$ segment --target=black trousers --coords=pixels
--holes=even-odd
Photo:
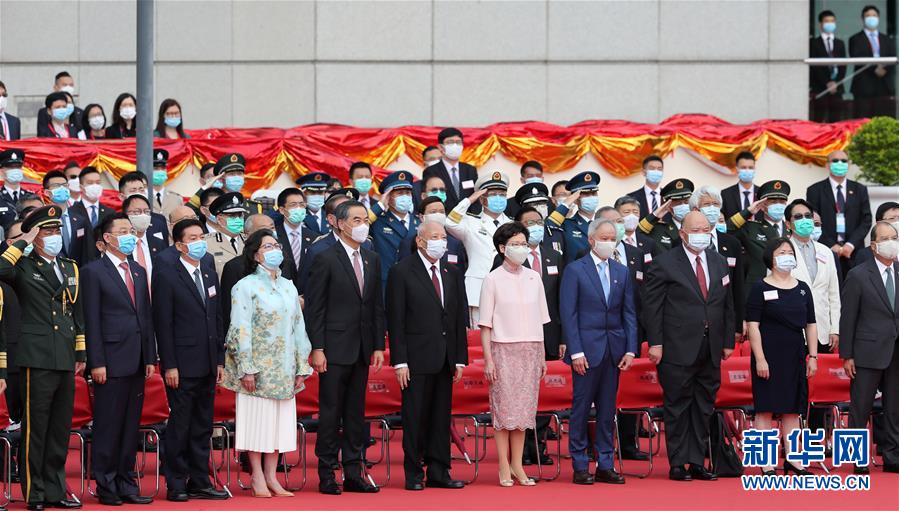
[[[366,436],[364,432],[365,416],[365,398],[369,364],[361,359],[352,365],[328,364],[327,371],[319,375],[320,386],[319,391],[320,411],[315,453],[318,459],[318,468],[320,480],[333,478],[333,471],[338,465],[338,452],[341,460],[346,478],[361,478],[363,453],[365,448]],[[342,436],[338,433],[341,424],[343,428]]]
[[[535,429],[527,429],[525,433],[525,442],[523,452],[523,457],[530,458],[535,464],[538,456],[546,452],[546,437],[550,422],[550,415],[537,415],[535,418]],[[535,430],[536,430],[537,444],[536,446],[534,440]]]
[[[19,459],[22,469],[20,477],[25,503],[59,502],[66,497],[65,467],[74,401],[74,372],[22,367],[20,371],[20,382],[24,409],[21,428],[22,436]]]
[[[659,381],[663,390],[663,415],[665,426],[667,453],[671,468],[688,464],[702,465],[707,451],[710,418],[713,412],[716,393],[720,385],[720,368],[715,366],[709,358],[708,340],[704,339],[699,358],[693,364],[685,366],[668,363],[663,360],[658,366]]]
[[[402,391],[402,409],[404,464],[406,482],[422,482],[422,460],[427,466],[427,476],[429,480],[447,480],[451,461],[450,448],[450,433],[453,372],[446,368],[435,375],[411,373],[408,387]]]
[[[212,486],[209,476],[209,443],[212,432],[216,374],[214,372],[204,377],[180,377],[177,390],[166,386],[166,394],[168,399],[170,410],[164,441],[165,462],[164,467],[166,485],[169,490],[205,489]]]
[[[884,464],[899,465],[899,344],[894,348],[892,358],[887,368],[883,370],[860,367],[856,367],[857,373],[850,386],[850,428],[865,428],[873,405],[876,390],[880,388],[882,392],[884,423],[884,429],[879,438]]]
[[[846,118],[846,113],[845,103],[841,94],[827,94],[818,99],[813,98],[819,93],[813,91],[810,95],[809,106],[809,116],[812,121],[824,123],[831,123],[840,121]]]
[[[886,96],[863,97],[854,97],[854,110],[856,118],[882,116],[895,117],[896,113],[896,107],[895,96]]]
[[[8,373],[7,380],[7,387],[5,394],[9,416],[11,422],[21,422],[23,413],[23,399],[21,391],[22,384],[18,369],[17,371]]]
[[[141,365],[141,370],[131,376],[107,378],[106,383],[94,386],[94,414],[91,456],[91,468],[97,483],[97,494],[101,497],[112,497],[138,494],[138,487],[132,476],[134,469],[139,438],[138,432],[144,397],[145,376]]]

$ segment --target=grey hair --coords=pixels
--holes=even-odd
[[[417,236],[423,238],[426,230],[426,227],[431,224],[439,226],[445,229],[444,224],[433,220],[425,220],[420,223],[417,228]]]
[[[716,200],[719,204],[723,204],[721,193],[716,187],[709,185],[703,185],[694,191],[690,197],[689,202],[688,202],[691,209],[699,209],[699,204],[702,197],[707,196]]]
[[[614,222],[609,219],[596,219],[591,222],[588,228],[588,237],[592,238],[597,230],[601,227],[606,224],[610,225],[614,228],[612,229],[617,231],[617,229]]]
[[[616,210],[622,206],[626,204],[634,204],[639,206],[639,201],[633,197],[629,196],[622,196],[615,201],[614,206]]]

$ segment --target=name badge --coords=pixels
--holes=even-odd
[[[462,181],[461,185],[463,189],[473,189],[474,187],[474,182],[471,180],[464,180],[466,181]]]
[[[643,259],[644,263],[651,263],[652,261],[652,255],[649,253],[645,253]]]
[[[642,282],[644,279],[644,275],[642,271],[636,271],[635,274],[635,279],[640,282]]]
[[[765,291],[763,292],[763,296],[765,301],[776,300],[778,299],[778,291],[776,290],[771,290],[769,291]]]
[[[846,231],[845,214],[841,212],[836,214],[836,232],[839,234],[845,234]]]
[[[210,298],[214,298],[217,294],[217,292],[215,286],[210,286],[207,291],[208,291],[208,297]]]
[[[736,266],[736,258],[734,257],[729,257],[728,256],[727,261],[728,266],[732,268]]]
[[[7,212],[9,208],[7,207],[0,207],[0,212]]]
[[[730,281],[729,275],[725,275],[722,279],[722,286],[726,287],[729,285]]]
[[[556,241],[552,242],[552,245],[555,250],[561,253],[562,252],[561,243]]]
[[[556,266],[547,266],[547,274],[550,275],[557,275],[559,274],[558,267]]]
[[[454,263],[452,264],[458,263],[458,256],[455,254],[447,254],[447,259],[449,263]]]
[[[84,236],[84,230],[83,228],[79,228],[76,232],[76,237],[80,237]]]

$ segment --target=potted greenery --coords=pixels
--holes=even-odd
[[[858,176],[861,181],[868,182],[872,213],[880,203],[888,201],[899,201],[899,152],[899,120],[887,117],[875,117],[856,131],[847,149],[850,158],[860,169]]]

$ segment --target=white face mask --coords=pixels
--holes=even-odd
[[[130,120],[136,117],[136,107],[122,107],[119,112],[122,118],[126,120]]]
[[[461,156],[463,148],[463,144],[448,144],[444,146],[444,150],[446,157],[452,160],[458,160]]]
[[[429,167],[435,164],[440,161],[439,159],[437,160],[424,161],[423,165],[425,169],[426,168]]]
[[[367,240],[369,232],[369,225],[364,223],[352,228],[351,234],[351,238],[358,243],[363,243]]]
[[[441,213],[432,213],[423,215],[423,222],[435,222],[440,224],[445,225],[447,218],[445,214]]]
[[[433,259],[437,260],[441,259],[447,250],[447,240],[443,239],[439,239],[435,240],[427,240],[427,245],[426,252],[428,256]]]
[[[697,251],[704,251],[710,245],[711,241],[711,233],[688,233],[688,245],[692,248]]]
[[[889,260],[895,260],[899,251],[899,241],[895,240],[886,240],[884,241],[876,242],[876,253],[882,257]]]
[[[639,217],[636,215],[631,213],[623,217],[625,229],[627,231],[634,231],[639,223]]]
[[[83,195],[91,201],[96,201],[100,198],[103,188],[101,184],[97,184],[84,185]]]
[[[97,130],[102,129],[105,124],[105,118],[102,116],[94,116],[89,118],[89,124],[92,129]]]
[[[518,265],[522,265],[527,258],[530,251],[527,246],[510,246],[506,245],[504,254],[507,258],[514,263]]]
[[[147,214],[141,214],[137,215],[128,215],[131,222],[135,230],[139,232],[144,232],[150,227],[151,223],[151,215]]]
[[[71,85],[67,85],[60,88],[60,91],[69,93],[70,95],[74,95],[75,91],[75,87]]]
[[[68,187],[71,192],[73,192],[77,193],[81,191],[80,182],[80,180],[76,177],[77,178],[70,179],[68,182]]]
[[[540,214],[542,218],[546,218],[548,215],[548,208],[547,204],[539,204],[533,207],[535,207],[535,208]]]
[[[0,96],[0,112],[4,112],[6,110],[8,102],[8,98],[5,96]]]
[[[599,258],[604,259],[608,259],[612,255],[615,250],[617,243],[614,241],[594,241],[594,251]]]

